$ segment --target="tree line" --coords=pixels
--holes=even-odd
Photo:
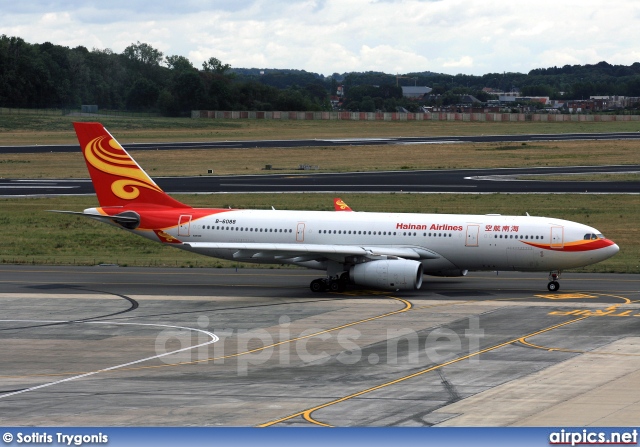
[[[188,114],[192,109],[231,110],[268,110],[317,111],[330,109],[329,94],[330,83],[312,74],[294,76],[294,83],[282,82],[282,75],[276,72],[265,76],[244,75],[235,73],[230,66],[213,57],[197,68],[185,56],[175,55],[165,56],[161,51],[148,44],[139,42],[129,45],[120,55],[109,49],[88,49],[82,46],[70,48],[49,43],[31,44],[18,37],[2,35],[0,39],[0,106],[28,108],[76,108],[83,104],[97,104],[101,109],[155,111],[167,115]]]
[[[183,55],[167,55],[145,43],[132,43],[120,54],[108,49],[88,49],[82,46],[70,48],[49,43],[31,44],[18,37],[0,35],[0,106],[27,108],[76,108],[83,104],[96,104],[103,109],[159,112],[166,115],[186,115],[193,109],[226,110],[257,110],[312,111],[331,110],[330,97],[336,94],[338,85],[343,85],[346,93],[342,109],[366,111],[395,111],[399,106],[413,110],[420,104],[402,97],[402,85],[430,86],[433,90],[432,96],[442,104],[454,104],[461,96],[470,94],[484,102],[492,97],[482,89],[488,87],[503,91],[519,90],[522,96],[548,96],[554,99],[585,99],[593,95],[616,95],[640,97],[640,63],[624,66],[602,62],[592,65],[571,65],[532,70],[528,73],[491,73],[480,76],[458,74],[454,76],[430,72],[413,72],[401,76],[379,72],[335,73],[329,76],[298,70],[287,70],[234,68],[213,57],[197,68]]]

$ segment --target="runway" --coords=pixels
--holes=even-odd
[[[153,178],[163,190],[169,193],[252,193],[256,192],[287,193],[309,192],[328,193],[381,193],[388,192],[435,193],[539,193],[640,194],[640,182],[628,181],[545,181],[544,175],[604,174],[637,174],[640,170],[640,165],[624,165],[620,166],[577,166],[559,167],[446,170],[431,170],[313,174],[286,174],[174,177]],[[0,197],[80,195],[95,194],[90,179],[1,179],[0,184]],[[539,176],[538,180],[522,180],[523,175]]]
[[[228,149],[261,148],[322,147],[361,145],[375,145],[465,143],[533,142],[548,141],[605,140],[640,139],[640,132],[614,132],[612,133],[584,133],[501,135],[456,136],[414,137],[401,137],[337,138],[286,140],[255,140],[192,142],[148,143],[135,143],[123,144],[126,150],[165,150],[188,149]],[[81,148],[76,144],[68,145],[0,146],[0,154],[21,153],[67,152],[78,152]]]
[[[307,287],[317,272],[282,269],[155,269],[103,267],[5,266],[0,267],[0,303],[4,312],[0,322],[0,421],[1,425],[100,426],[134,425],[308,426],[494,426],[635,425],[640,415],[640,336],[640,275],[586,274],[564,273],[561,294],[546,293],[546,274],[474,273],[462,278],[426,278],[422,290],[398,294],[354,288],[339,294],[313,294]]]

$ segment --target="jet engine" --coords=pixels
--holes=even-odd
[[[385,289],[398,290],[417,290],[422,286],[423,270],[421,262],[411,260],[397,259],[393,260],[377,260],[354,265],[349,272],[350,280],[355,284]]]

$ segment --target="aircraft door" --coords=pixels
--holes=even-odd
[[[191,215],[180,215],[179,219],[178,232],[178,236],[190,236],[190,225],[192,217]]]
[[[304,242],[305,223],[300,221],[297,225],[296,238],[296,242]]]
[[[564,228],[560,226],[551,227],[551,239],[550,248],[561,249],[564,245],[563,234],[564,236]]]
[[[478,247],[478,245],[479,225],[467,225],[466,236],[465,246],[470,247]]]

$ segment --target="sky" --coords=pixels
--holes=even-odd
[[[30,43],[48,42],[69,47],[82,46],[121,53],[128,45],[138,42],[147,43],[167,56],[178,55],[186,57],[198,68],[212,56],[236,68],[264,68],[297,69],[329,75],[333,73],[380,71],[390,74],[429,71],[440,73],[481,75],[488,73],[517,72],[526,73],[535,68],[580,64],[593,64],[603,61],[613,64],[629,65],[640,60],[640,3],[636,0],[566,0],[190,0],[170,1],[102,0],[0,0],[0,34],[19,37]]]

